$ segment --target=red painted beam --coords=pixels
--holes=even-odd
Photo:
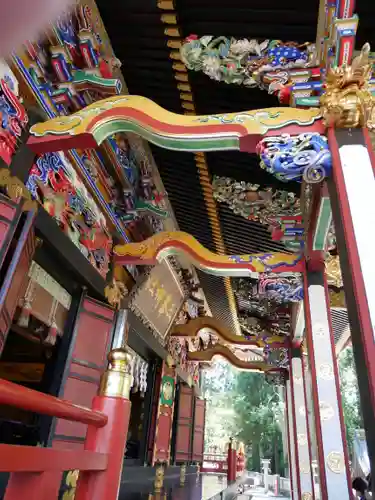
[[[62,472],[67,470],[102,471],[107,469],[108,455],[104,453],[98,453],[90,451],[71,450],[59,450],[47,448],[0,444],[0,472],[11,472],[16,473],[21,472],[25,473],[54,472]]]
[[[64,400],[26,388],[5,380],[0,380],[0,404],[6,405],[37,413],[42,414],[91,425],[95,427],[102,427],[106,425],[108,420],[107,416],[101,412],[78,406],[68,401]]]

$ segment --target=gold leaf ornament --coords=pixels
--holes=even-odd
[[[10,175],[10,171],[5,168],[0,170],[0,186],[5,187],[8,195],[11,200],[16,201],[22,198],[24,199],[23,210],[26,211],[37,210],[37,202],[32,199],[31,195],[24,184],[16,177]]]
[[[109,304],[118,310],[121,306],[121,303],[128,293],[128,291],[124,283],[115,279],[113,279],[111,283],[104,288],[105,296]]]
[[[323,119],[327,127],[334,126],[338,128],[354,128],[367,127],[370,129],[375,129],[375,119],[374,108],[375,100],[370,90],[369,85],[372,74],[372,66],[369,59],[370,46],[367,42],[363,47],[360,55],[354,58],[351,65],[346,65],[335,68],[331,68],[328,72],[326,80],[326,91],[321,97],[320,102]]]

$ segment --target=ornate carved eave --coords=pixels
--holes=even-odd
[[[231,350],[226,347],[222,345],[217,345],[204,351],[188,352],[188,359],[196,361],[211,361],[215,356],[219,356],[223,357],[227,360],[233,365],[243,370],[268,372],[271,371],[279,371],[280,369],[270,365],[262,361],[254,362],[250,362],[244,361],[238,358]]]
[[[267,344],[279,344],[286,345],[288,341],[284,336],[273,335],[262,332],[257,336],[247,338],[235,334],[229,330],[222,326],[220,322],[214,318],[208,316],[193,319],[184,325],[176,325],[172,332],[172,336],[187,337],[196,337],[200,331],[206,328],[210,329],[218,337],[224,342],[240,345],[255,345],[259,347],[263,347]]]

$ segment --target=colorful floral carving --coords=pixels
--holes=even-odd
[[[73,167],[63,153],[48,153],[37,158],[31,170],[26,185],[33,197],[39,201],[45,209],[56,221],[65,233],[87,258],[103,277],[108,273],[109,257],[113,243],[107,232],[105,219],[83,184],[78,178]]]
[[[314,45],[307,43],[300,45],[293,42],[283,42],[279,40],[266,40],[262,42],[255,40],[228,38],[223,36],[216,38],[212,36],[204,36],[200,38],[196,35],[190,35],[185,41],[180,50],[182,60],[188,69],[196,71],[201,71],[214,80],[232,84],[244,85],[248,87],[258,86],[262,88],[267,87],[270,93],[283,92],[289,79],[287,70],[294,68],[308,68],[313,62]],[[273,73],[273,77],[267,80],[263,75],[269,73]],[[283,100],[283,94],[278,96]]]
[[[221,203],[226,203],[233,212],[249,220],[255,220],[265,225],[273,225],[275,218],[282,216],[292,216],[301,215],[300,204],[300,200],[294,193],[281,190],[275,190],[271,187],[260,189],[259,185],[241,181],[237,181],[228,177],[214,176],[212,185],[214,198]]]
[[[312,134],[303,134],[293,137],[287,134],[276,137],[271,137],[263,139],[258,145],[257,151],[260,156],[261,160],[260,166],[267,171],[283,182],[293,181],[302,182],[303,179],[308,183],[315,183],[320,182],[331,173],[332,161],[327,139],[316,132]]]

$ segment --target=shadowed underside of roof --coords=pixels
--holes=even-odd
[[[123,73],[130,93],[146,96],[165,108],[176,113],[183,113],[180,96],[165,32],[166,27],[160,19],[164,11],[159,9],[157,0],[97,0],[99,7],[117,57],[121,60]],[[181,37],[191,34],[265,39],[269,38],[300,42],[315,41],[319,0],[310,0],[301,4],[301,0],[286,0],[282,2],[273,0],[175,0],[173,4]],[[153,154],[181,230],[189,232],[210,250],[216,251],[210,228],[209,218],[193,154],[165,150],[152,146]],[[197,115],[266,108],[279,105],[277,99],[263,91],[213,81],[201,73],[189,72],[189,82]],[[250,222],[234,214],[225,205],[219,205],[218,213],[226,251],[230,254],[285,250],[283,245],[272,241],[268,229],[255,222]],[[210,175],[226,176],[260,185],[293,191],[299,194],[299,185],[294,183],[284,184],[277,181],[268,173],[260,169],[256,155],[228,151],[208,153],[206,159]],[[223,279],[198,273],[213,314],[230,328],[233,324],[224,286]],[[356,8],[360,16],[358,47],[375,37],[372,22],[375,11],[374,2],[359,0]]]

